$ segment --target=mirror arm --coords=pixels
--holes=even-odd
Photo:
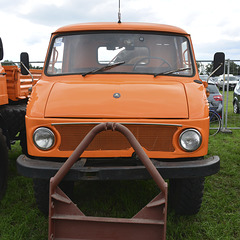
[[[25,69],[30,75],[32,79],[32,83],[34,81],[33,78],[33,76],[29,70],[21,60],[20,64],[22,64],[22,65]]]
[[[207,79],[207,84],[209,80],[212,75],[224,64],[222,62],[209,76]]]

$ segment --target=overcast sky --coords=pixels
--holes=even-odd
[[[150,22],[178,26],[191,34],[197,60],[213,60],[213,54],[217,51],[224,51],[227,57],[233,60],[240,59],[240,4],[239,0],[230,0],[226,1],[212,0],[201,0],[199,1],[187,0],[121,0],[121,10],[122,22]],[[47,50],[50,34],[61,26],[75,23],[94,22],[112,22],[117,21],[118,11],[118,0],[11,0],[0,0],[0,36],[2,39],[4,47],[4,60],[8,60],[19,61],[19,56],[21,52],[26,51],[29,53],[30,61],[43,61]]]

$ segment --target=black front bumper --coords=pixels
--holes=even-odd
[[[143,165],[133,165],[113,166],[94,164],[90,166],[86,163],[87,159],[81,159],[75,163],[63,180],[73,181],[82,180],[127,180],[146,179],[150,179],[151,177],[146,169]],[[209,176],[214,174],[218,172],[220,168],[220,159],[218,156],[214,156],[207,159],[179,161],[162,161],[151,159],[152,162],[157,169],[160,173],[163,178],[167,179],[202,177]],[[63,164],[62,162],[46,161],[32,159],[24,155],[20,155],[17,160],[17,168],[19,173],[24,176],[32,178],[45,179],[49,179],[54,176]]]

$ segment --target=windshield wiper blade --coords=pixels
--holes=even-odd
[[[186,68],[181,68],[169,71],[159,73],[155,74],[154,73],[154,77],[161,75],[166,75],[174,73],[183,71],[192,69],[189,67]]]
[[[108,70],[114,67],[121,65],[125,63],[125,61],[120,61],[122,62],[110,63],[105,66],[98,68],[82,74],[83,78],[84,77],[89,74],[95,73]]]

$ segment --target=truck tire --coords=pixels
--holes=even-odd
[[[50,180],[40,179],[33,179],[34,195],[35,195],[36,203],[38,208],[43,214],[47,216],[49,211],[49,186]],[[73,195],[74,183],[75,182],[66,181],[60,183],[60,187],[64,193],[65,192],[71,199]]]
[[[240,110],[237,103],[237,100],[235,100],[233,104],[233,111],[235,114],[240,113]]]
[[[2,129],[0,129],[0,155],[1,153],[0,162],[0,200],[2,199],[5,194],[7,186],[8,168],[8,150],[6,142],[6,138],[5,137],[2,133]]]
[[[26,132],[25,127],[24,129],[20,131],[19,140],[20,138],[20,145],[22,149],[22,153],[28,156],[27,147],[27,145]]]
[[[204,186],[204,182],[205,178],[203,177],[199,177],[201,178],[179,179],[170,179],[169,182],[169,205],[174,209],[176,214],[183,215],[193,215],[198,213],[200,209],[202,201]]]
[[[24,130],[25,124],[26,105],[26,103],[21,103],[23,104],[10,105],[6,105],[1,107],[0,110],[2,116],[7,126],[8,131],[10,139],[11,140],[15,140],[15,136],[21,131]]]

